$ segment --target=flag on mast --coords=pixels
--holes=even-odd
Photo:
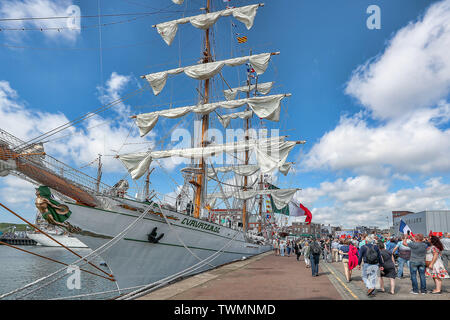
[[[296,217],[297,216],[306,216],[305,223],[310,224],[312,219],[312,215],[309,209],[299,202],[298,203],[294,200],[291,200],[289,204],[289,210],[290,216]]]
[[[239,43],[243,43],[247,42],[247,37],[245,36],[241,36],[243,37],[237,37],[238,44]]]
[[[281,214],[289,216],[289,206],[287,205],[283,208],[278,210],[273,201],[273,199],[271,195],[269,195],[270,202],[271,204],[272,212],[275,213]],[[271,184],[268,184],[268,189],[279,189],[279,188]]]
[[[413,236],[412,231],[406,223],[402,220],[400,222],[399,231],[403,233],[404,234],[408,234],[408,230],[409,232],[410,234],[411,232],[411,236],[412,234]]]

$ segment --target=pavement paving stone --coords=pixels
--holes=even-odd
[[[409,293],[412,289],[409,270],[408,270],[405,265],[403,279],[395,278],[395,294],[393,295],[389,294],[390,288],[390,282],[388,278],[384,278],[384,284],[385,292],[380,292],[380,283],[378,277],[375,296],[367,297],[367,290],[362,280],[361,273],[362,270],[354,269],[352,273],[352,281],[348,284],[345,278],[343,262],[339,262],[325,263],[322,259],[320,263],[325,265],[339,275],[344,282],[356,295],[362,299],[385,300],[450,300],[450,279],[444,279],[442,287],[443,294],[429,294],[431,293],[414,295]],[[431,292],[435,287],[434,281],[430,277],[426,277],[427,290]],[[419,277],[417,277],[420,285]]]
[[[244,260],[228,264],[220,267],[185,279],[157,290],[138,299],[141,300],[298,300],[314,299],[337,300],[450,300],[449,286],[449,279],[443,279],[443,293],[439,295],[427,294],[411,295],[411,282],[409,276],[409,270],[404,269],[404,278],[396,280],[395,296],[390,294],[389,279],[385,279],[385,287],[386,293],[378,292],[380,288],[378,281],[376,296],[367,297],[367,291],[361,277],[361,270],[353,269],[352,282],[346,282],[343,264],[339,262],[328,263],[321,259],[319,265],[319,277],[312,277],[310,268],[306,268],[302,255],[298,262],[295,255],[287,256],[277,256],[272,251]],[[427,277],[427,290],[435,289],[433,280]]]
[[[311,270],[306,268],[303,261],[297,261],[295,256],[286,257],[276,256],[272,251],[264,254],[218,268],[186,279],[161,289],[155,291],[140,298],[142,300],[162,299],[177,300],[287,300],[308,299],[343,300],[342,296],[331,282],[328,276],[330,272],[319,268],[320,277],[312,277]]]

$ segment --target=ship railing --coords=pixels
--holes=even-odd
[[[21,172],[21,176],[24,175],[34,181],[38,181],[42,170],[49,172],[56,176],[61,178],[72,184],[93,194],[106,194],[112,189],[111,187],[84,173],[56,159],[49,155],[45,154],[42,144],[36,144],[26,145],[25,142],[18,138],[1,129],[0,130],[0,145],[3,153],[6,159],[14,159],[19,164],[27,165],[28,174]],[[19,146],[24,146],[19,148]],[[20,170],[15,170],[19,172]]]

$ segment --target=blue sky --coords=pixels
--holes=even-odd
[[[260,81],[275,81],[274,93],[293,93],[284,103],[280,123],[266,123],[268,128],[277,128],[292,139],[306,139],[308,143],[292,152],[288,160],[297,162],[295,174],[277,179],[280,186],[303,188],[296,197],[313,211],[313,221],[349,227],[360,224],[385,226],[392,210],[450,209],[450,144],[449,113],[450,79],[450,1],[410,0],[369,1],[361,0],[335,1],[304,1],[280,0],[267,2],[258,10],[253,28],[248,30],[230,17],[220,19],[214,28],[213,44],[217,60],[255,53],[280,51],[281,55],[273,57],[267,71],[260,77]],[[199,57],[203,32],[188,25],[181,25],[171,47],[167,46],[151,25],[181,17],[199,14],[204,1],[187,0],[180,7],[167,0],[100,0],[101,14],[148,13],[163,9],[167,12],[158,14],[103,17],[100,37],[98,17],[81,19],[82,30],[4,31],[0,32],[0,114],[3,118],[0,127],[26,140],[95,109],[99,106],[147,84],[139,77],[145,74],[195,64]],[[138,145],[122,145],[143,142],[128,115],[162,109],[154,105],[184,106],[196,103],[196,81],[184,76],[168,79],[165,91],[155,97],[150,89],[95,118],[49,139],[71,135],[45,144],[48,153],[77,168],[95,159],[98,153],[105,155],[105,182],[112,185],[127,173],[111,156],[114,150],[130,150]],[[23,1],[7,0],[0,3],[0,18],[61,16],[70,5],[80,6],[82,16],[98,15],[98,1],[30,0]],[[0,178],[0,199],[29,218],[35,216],[33,188],[13,177]],[[180,168],[169,165],[165,170],[154,170],[152,186],[162,193],[173,192],[175,187],[168,175],[181,184]],[[0,28],[46,28],[65,25],[64,21],[41,20],[22,22],[0,21]],[[366,25],[368,6],[377,4],[381,10],[381,29],[369,30]],[[246,68],[242,67],[224,69],[223,75],[232,86],[242,85]],[[147,139],[154,142],[176,124],[177,120],[161,120]],[[223,85],[218,76],[213,85],[213,99],[219,102]],[[230,36],[231,31],[248,36],[249,42],[240,45]],[[225,9],[225,4],[220,0],[212,0],[214,10]],[[240,6],[257,2],[232,0],[229,5]],[[18,221],[3,212],[0,221]],[[181,126],[188,128],[193,119],[191,115]],[[231,120],[235,129],[242,124],[242,120]],[[86,172],[95,176],[95,168],[85,168]],[[231,20],[237,24],[236,29],[230,26]]]

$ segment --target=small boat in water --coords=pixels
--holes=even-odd
[[[38,245],[49,247],[61,247],[61,244],[66,247],[71,248],[88,248],[88,246],[78,239],[66,231],[59,228],[55,226],[51,226],[43,220],[39,212],[36,219],[36,225],[43,231],[59,242],[59,244],[46,235],[36,230],[27,232],[27,237],[37,242],[37,246]]]

